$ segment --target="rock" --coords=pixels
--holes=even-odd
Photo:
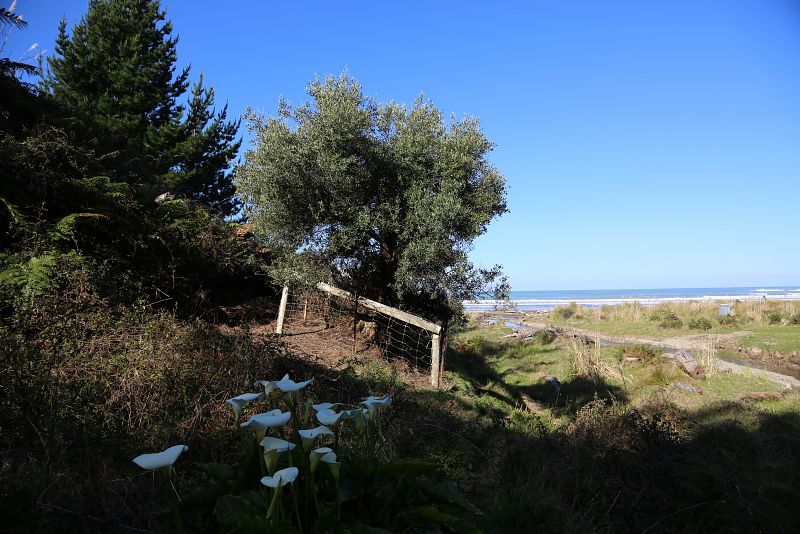
[[[763,350],[761,348],[757,347],[751,347],[749,350],[750,354],[754,356],[759,356],[763,354]]]
[[[702,394],[702,390],[699,388],[685,384],[681,382],[677,382],[675,386],[685,391],[696,394]]]
[[[636,357],[628,356],[624,356],[623,359],[624,362],[629,362],[640,361],[640,358]]]
[[[561,385],[557,378],[554,376],[546,376],[545,375],[544,380],[548,381],[553,387],[558,394],[559,394]]]

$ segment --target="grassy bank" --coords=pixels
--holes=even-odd
[[[13,531],[117,532],[127,530],[170,532],[175,527],[162,511],[170,489],[159,485],[129,461],[139,453],[183,442],[190,447],[178,466],[177,490],[184,494],[201,481],[197,462],[232,462],[230,451],[238,442],[225,401],[256,380],[276,378],[287,372],[298,379],[315,377],[314,395],[356,404],[363,395],[389,393],[395,397],[384,426],[394,455],[432,460],[441,466],[436,478],[456,486],[484,511],[477,524],[484,532],[608,532],[793,531],[800,528],[800,515],[795,506],[800,493],[793,482],[800,473],[800,395],[758,378],[718,373],[701,380],[688,377],[656,351],[641,347],[595,349],[569,340],[502,338],[510,329],[472,324],[452,337],[446,356],[445,388],[437,391],[421,387],[417,375],[405,375],[387,361],[339,353],[337,365],[288,349],[284,342],[250,328],[228,327],[146,311],[110,310],[99,306],[95,313],[41,313],[27,318],[25,328],[2,331],[6,361],[4,389],[3,438],[2,501],[6,528]],[[334,336],[336,332],[308,333],[307,342],[325,346],[323,335]],[[188,521],[188,526],[201,530],[209,525]],[[68,316],[71,321],[49,319]]]
[[[791,481],[800,474],[797,449],[800,442],[800,395],[755,377],[718,373],[701,380],[692,379],[656,353],[623,364],[626,350],[590,348],[594,371],[576,363],[577,352],[587,350],[562,340],[549,345],[501,338],[508,328],[472,325],[456,337],[448,354],[450,391],[438,395],[451,406],[446,420],[457,420],[466,440],[443,438],[451,458],[467,455],[472,466],[464,481],[488,512],[490,529],[499,532],[527,532],[535,524],[551,531],[590,532],[699,532],[712,528],[722,531],[793,531],[800,527],[800,516],[792,504],[800,494]],[[481,494],[482,481],[495,489]],[[553,376],[559,380],[559,389],[548,378]],[[490,462],[495,467],[474,470]],[[630,353],[642,355],[640,349],[630,348]]]
[[[619,336],[632,336],[659,339],[702,334],[723,334],[722,344],[732,349],[753,347],[785,357],[800,354],[800,303],[792,301],[741,301],[734,303],[732,317],[719,317],[719,303],[698,301],[665,303],[647,307],[637,303],[589,308],[574,304],[554,309],[549,315],[537,316],[536,320],[559,326],[571,326]]]

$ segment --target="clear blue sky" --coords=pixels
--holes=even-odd
[[[311,77],[348,70],[379,100],[412,102],[421,91],[447,114],[479,116],[486,135],[498,145],[491,158],[508,179],[510,212],[490,226],[488,233],[477,240],[472,257],[478,264],[502,263],[515,290],[605,288],[800,285],[800,3],[790,0],[721,0],[653,2],[524,2],[493,5],[487,2],[220,2],[164,0],[179,39],[179,61],[192,64],[195,77],[201,70],[236,115],[248,106],[273,114],[280,95],[298,104]],[[59,18],[65,15],[71,24],[85,12],[85,0],[18,1],[17,11],[31,23],[27,30],[15,34],[5,49],[19,54],[35,41],[51,52]]]

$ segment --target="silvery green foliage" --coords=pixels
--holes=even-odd
[[[491,220],[507,211],[505,179],[486,157],[494,146],[482,133],[477,118],[445,119],[441,111],[421,96],[411,106],[379,102],[364,96],[360,84],[347,74],[313,81],[307,90],[311,101],[295,108],[281,100],[277,116],[267,117],[249,112],[249,126],[257,141],[235,173],[236,187],[247,203],[247,214],[274,253],[276,279],[305,281],[321,274],[311,266],[325,265],[337,284],[391,304],[403,304],[447,318],[462,300],[480,294],[493,285],[505,288],[499,268],[478,269],[469,262],[467,255],[474,239],[483,233]]]

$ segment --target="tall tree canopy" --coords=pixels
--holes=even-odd
[[[183,193],[208,203],[226,213],[236,211],[235,190],[228,169],[240,146],[236,138],[239,121],[227,121],[227,106],[215,114],[213,89],[203,87],[202,77],[193,87],[186,107],[180,102],[189,87],[189,68],[176,72],[178,38],[171,36],[172,28],[157,0],[90,0],[87,14],[68,35],[66,21],[62,20],[56,44],[56,55],[48,59],[48,72],[41,87],[82,124],[80,130],[97,144],[96,151],[106,161],[116,180],[152,185],[157,189]]]
[[[257,136],[256,147],[246,153],[244,163],[235,171],[235,182],[247,205],[247,212],[278,257],[282,251],[284,260],[274,266],[283,273],[298,272],[298,257],[314,257],[320,265],[329,265],[337,282],[390,304],[401,305],[445,319],[460,308],[460,301],[492,287],[505,287],[499,268],[478,269],[467,259],[473,240],[484,232],[489,222],[506,211],[504,177],[486,159],[494,145],[481,132],[477,118],[445,121],[440,110],[421,97],[410,107],[394,103],[378,103],[364,96],[358,82],[346,74],[312,82],[309,87],[310,102],[295,108],[281,101],[277,117],[267,118],[250,114],[250,126]]]

